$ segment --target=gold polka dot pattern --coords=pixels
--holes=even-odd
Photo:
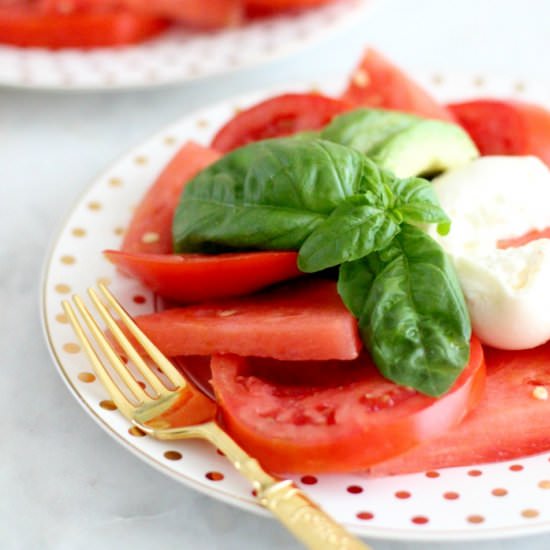
[[[117,409],[117,408],[116,404],[111,400],[101,400],[99,404],[101,408],[106,409],[104,410],[113,411]]]
[[[71,342],[70,342],[63,345],[63,350],[67,353],[71,354],[75,354],[79,353],[81,349],[79,345],[75,343]]]
[[[68,284],[60,283],[55,285],[55,291],[59,294],[67,294],[71,292],[71,288]]]
[[[177,451],[173,451],[169,450],[171,451],[165,451],[164,456],[167,460],[176,461],[183,459],[182,458],[182,454]]]

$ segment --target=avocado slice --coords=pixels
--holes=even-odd
[[[434,175],[465,164],[479,156],[477,148],[466,132],[457,125],[437,120],[429,120],[402,112],[374,109],[357,109],[335,118],[321,133],[322,138],[355,148],[370,157],[381,167],[391,171],[400,178],[425,175]]]

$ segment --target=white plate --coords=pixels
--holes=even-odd
[[[0,85],[32,89],[67,90],[100,90],[153,87],[161,85],[182,83],[251,67],[294,52],[325,37],[360,17],[373,0],[340,0],[339,2],[293,15],[284,15],[249,23],[239,28],[207,33],[179,29],[171,30],[154,39],[139,45],[119,48],[105,48],[90,50],[67,49],[58,51],[35,48],[19,48],[0,45]]]
[[[130,220],[132,209],[148,186],[181,144],[190,139],[207,144],[216,129],[233,114],[234,110],[278,91],[269,92],[226,102],[191,115],[159,133],[129,153],[95,180],[69,215],[55,241],[46,267],[43,286],[43,314],[45,333],[57,367],[78,401],[102,427],[139,457],[175,479],[213,497],[254,512],[263,513],[251,496],[250,487],[209,444],[194,441],[164,442],[132,435],[127,421],[117,412],[101,407],[108,397],[98,381],[89,382],[90,367],[61,311],[60,300],[73,292],[84,293],[86,288],[104,277],[110,279],[112,290],[134,314],[148,312],[154,307],[152,294],[138,283],[117,275],[112,265],[102,257],[100,250],[119,247],[123,229]],[[390,539],[445,540],[492,538],[530,534],[550,529],[550,452],[533,457],[504,463],[449,469],[433,472],[371,480],[361,474],[318,476],[311,485],[297,477],[297,482],[335,518],[360,535]],[[442,98],[464,98],[479,95],[525,96],[541,102],[550,95],[544,87],[533,88],[525,83],[468,76],[436,74],[420,80]],[[223,479],[214,480],[221,476],[208,476],[209,472],[222,473]]]

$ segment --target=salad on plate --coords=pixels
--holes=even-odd
[[[170,25],[177,24],[193,29],[210,30],[240,25],[257,18],[319,6],[336,0],[206,0],[157,0],[153,2],[144,0],[2,0],[0,4],[0,43],[22,47],[61,48],[85,48],[119,46],[142,42],[164,32]]]
[[[236,114],[218,131],[209,148],[189,142],[176,154],[137,206],[120,250],[104,251],[120,271],[141,281],[165,301],[167,309],[135,318],[144,332],[218,403],[224,428],[269,470],[280,473],[364,472],[381,476],[510,459],[550,449],[548,388],[550,384],[550,170],[550,113],[535,105],[489,98],[442,106],[376,51],[368,50],[340,97],[290,93],[273,97]]]

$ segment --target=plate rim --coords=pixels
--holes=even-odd
[[[39,305],[42,334],[47,345],[48,352],[60,377],[78,403],[102,430],[138,458],[159,472],[182,484],[207,496],[256,515],[276,519],[270,513],[259,505],[220,488],[214,488],[174,470],[127,441],[93,410],[82,394],[71,380],[54,346],[48,319],[47,294],[47,283],[52,266],[54,253],[70,218],[81,204],[86,195],[122,161],[140,152],[144,145],[170,134],[172,129],[180,126],[189,119],[201,118],[202,113],[206,113],[231,103],[247,104],[260,98],[286,91],[302,92],[311,88],[313,83],[295,82],[287,85],[279,85],[251,90],[245,93],[237,94],[191,111],[143,138],[120,154],[88,181],[63,213],[46,249],[40,275],[39,296]],[[550,520],[505,527],[479,527],[470,531],[466,525],[463,529],[445,529],[425,531],[409,528],[376,527],[366,524],[362,526],[341,522],[348,530],[359,536],[369,539],[392,541],[437,542],[496,540],[532,536],[550,532]],[[468,71],[441,73],[464,77],[468,76],[475,80],[476,74]],[[328,73],[317,79],[315,83],[329,82],[332,75]],[[492,73],[491,78],[499,81],[512,79]]]

